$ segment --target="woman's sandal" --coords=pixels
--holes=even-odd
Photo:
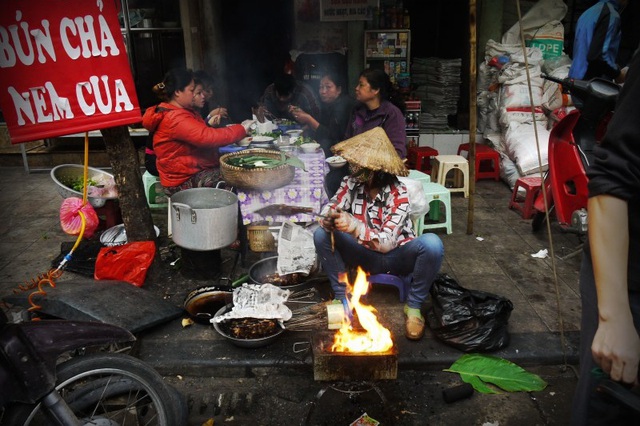
[[[425,328],[425,320],[419,317],[411,315],[406,317],[405,330],[405,335],[408,339],[413,340],[418,340],[422,338],[424,334]]]

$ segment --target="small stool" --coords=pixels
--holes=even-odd
[[[440,206],[438,201],[444,204],[445,208],[445,222],[429,223],[425,223],[425,216],[422,217],[416,222],[414,227],[416,230],[417,235],[421,235],[426,229],[445,227],[447,234],[452,234],[452,217],[450,191],[443,185],[433,182],[423,182],[423,189],[430,206],[430,210],[428,214],[430,219],[435,220],[439,220],[440,212]],[[434,209],[437,209],[437,217],[435,214]]]
[[[509,209],[514,209],[519,211],[524,219],[529,219],[535,214],[534,204],[535,200],[541,189],[542,183],[542,178],[539,176],[526,176],[524,177],[518,178],[514,186],[511,198],[509,204]],[[524,189],[525,193],[523,198],[519,193],[519,188]]]
[[[423,182],[431,182],[431,177],[429,174],[413,169],[409,169],[409,178]]]
[[[99,219],[101,225],[104,225],[104,229],[108,229],[119,224],[123,223],[121,212],[118,200],[107,200],[102,207],[95,207],[94,209]]]
[[[411,169],[415,169],[430,174],[432,169],[431,160],[440,153],[436,149],[429,147],[411,147],[408,149],[407,156],[408,164]]]
[[[434,160],[434,166],[431,174],[433,181],[445,186],[447,181],[447,176],[453,169],[453,181],[452,186],[448,187],[450,192],[463,192],[465,198],[468,198],[469,194],[469,177],[468,160],[462,156],[458,155],[437,155]]]
[[[146,170],[142,177],[143,181],[144,190],[147,201],[150,208],[166,208],[168,205],[168,199],[160,182],[160,178],[151,174]]]
[[[382,273],[380,274],[374,274],[369,276],[368,280],[370,284],[378,284],[391,285],[397,287],[399,292],[399,296],[400,302],[404,302],[408,294],[410,286],[412,279],[412,275],[404,276],[398,276],[391,274]]]
[[[493,179],[496,181],[500,181],[500,155],[497,151],[485,144],[476,144],[475,165],[475,181],[482,179]],[[470,148],[470,143],[465,143],[458,146],[457,154],[460,155],[464,152],[468,153],[466,154],[467,159]]]

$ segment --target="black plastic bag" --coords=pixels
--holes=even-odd
[[[513,309],[513,305],[511,301],[503,297],[490,293],[462,288],[452,277],[441,273],[434,282],[431,288],[431,305],[427,312],[428,325],[436,337],[443,342],[465,352],[488,352],[497,350],[508,345],[510,338],[508,331],[508,320]]]
[[[64,267],[64,270],[92,278],[94,275],[96,260],[100,250],[103,246],[99,240],[82,240]],[[62,242],[60,254],[52,260],[51,264],[52,268],[57,268],[65,257],[67,256],[75,244],[75,242]]]

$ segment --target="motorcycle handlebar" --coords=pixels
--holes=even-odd
[[[568,91],[570,93],[584,99],[594,92],[599,92],[604,90],[603,95],[609,96],[611,90],[609,86],[613,83],[597,78],[590,80],[580,80],[567,77],[568,78],[559,78],[542,73],[541,76],[542,78],[562,85],[563,89]],[[617,93],[617,88],[615,90]]]
[[[542,73],[541,76],[544,79],[555,82],[559,84],[564,84],[569,81],[571,80],[567,78],[566,79],[562,79]]]

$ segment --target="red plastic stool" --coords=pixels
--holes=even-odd
[[[103,206],[98,208],[94,208],[99,218],[101,226],[104,226],[104,229],[108,229],[123,222],[121,212],[118,201],[112,200],[107,200]]]
[[[534,202],[541,189],[542,181],[541,177],[537,176],[531,176],[527,177],[518,178],[515,184],[509,206],[510,209],[514,209],[519,211],[524,219],[529,219],[533,216],[535,211],[534,206]],[[519,188],[523,188],[525,191],[525,196],[523,197],[519,195]]]
[[[498,152],[487,145],[481,144],[476,144],[475,169],[475,181],[482,179],[492,178],[496,181],[500,181],[500,156]],[[468,153],[470,149],[470,143],[465,143],[460,145],[459,145],[457,153],[459,156],[463,152],[467,152],[466,156],[468,159]]]
[[[439,153],[438,150],[430,147],[410,147],[407,153],[407,157],[409,168],[417,170],[429,174],[431,173],[431,159],[440,154]]]

